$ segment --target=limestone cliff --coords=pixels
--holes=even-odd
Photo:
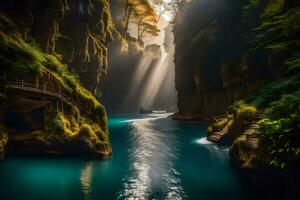
[[[40,1],[36,0],[26,0],[21,2],[13,0],[5,0],[0,3],[1,8],[7,15],[13,19],[17,26],[18,30],[25,40],[31,40],[35,41],[43,52],[54,55],[60,58],[63,63],[68,65],[69,69],[79,75],[81,81],[91,92],[96,94],[96,90],[101,78],[107,72],[107,47],[112,38],[113,27],[108,0],[94,0],[90,1],[86,0],[44,0]]]
[[[247,1],[228,0],[222,1],[212,0],[203,0],[183,4],[175,21],[175,31],[174,29],[176,48],[175,52],[176,76],[176,86],[178,93],[178,105],[179,111],[174,117],[184,119],[209,119],[213,116],[223,114],[227,107],[237,99],[241,99],[257,90],[265,81],[276,78],[276,71],[282,66],[283,54],[273,55],[262,49],[252,51],[248,42],[249,33],[251,29],[256,24],[256,20],[243,21],[244,13],[244,7]]]
[[[109,141],[106,112],[104,107],[95,97],[100,79],[107,69],[107,47],[112,38],[113,25],[110,16],[109,2],[105,0],[79,1],[57,0],[48,0],[38,1],[34,0],[18,1],[5,0],[0,3],[1,14],[0,19],[0,41],[1,79],[0,92],[1,96],[0,129],[0,156],[23,153],[36,154],[60,154],[74,155],[78,154],[93,155],[100,157],[107,156],[112,152]]]
[[[179,111],[174,118],[191,119],[195,118],[212,120],[208,130],[207,139],[218,144],[230,146],[230,158],[235,167],[239,168],[257,187],[261,193],[262,199],[299,199],[299,194],[300,138],[299,140],[300,114],[300,51],[299,42],[300,24],[298,19],[300,15],[300,1],[279,0],[275,1],[271,0],[226,0],[222,1],[212,0],[202,0],[189,2],[181,5],[179,14],[175,22],[176,58],[176,84],[179,99],[178,103]],[[235,101],[243,98],[243,101]]]

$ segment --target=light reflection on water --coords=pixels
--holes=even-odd
[[[84,199],[87,200],[91,199],[92,185],[91,187],[92,181],[92,174],[93,164],[92,162],[88,162],[81,172],[80,181],[82,189],[84,195]]]
[[[121,115],[110,117],[109,125],[110,129],[110,137],[114,151],[112,156],[107,160],[72,158],[11,158],[0,162],[0,199],[45,200],[61,200],[70,199],[74,200],[119,199],[156,199],[163,200],[167,199],[216,200],[224,198],[235,200],[241,200],[248,199],[246,188],[239,178],[238,174],[228,166],[228,148],[218,147],[205,139],[207,126],[198,123],[174,121],[168,118],[169,114],[148,114],[146,115]]]
[[[153,123],[156,119],[166,118],[168,114],[164,115],[160,115],[155,118],[150,118],[134,120],[131,121],[132,125],[131,136],[131,145],[129,151],[131,161],[130,170],[132,172],[123,179],[123,188],[119,193],[118,199],[154,199],[164,197],[163,199],[177,200],[186,198],[186,196],[181,185],[180,173],[175,169],[175,163],[178,157],[178,150],[177,146],[180,145],[178,139],[175,135],[164,133],[163,130],[157,130]]]

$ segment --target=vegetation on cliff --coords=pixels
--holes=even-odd
[[[214,0],[204,0],[202,1],[193,1],[183,4],[175,21],[176,25],[175,30],[176,54],[175,58],[176,70],[176,87],[178,91],[178,100],[179,116],[204,119],[208,119],[214,116],[219,115],[225,112],[227,107],[231,105],[235,100],[242,99],[262,86],[266,80],[273,79],[275,75],[274,71],[274,62],[267,62],[274,59],[269,57],[267,52],[260,48],[253,52],[248,42],[249,34],[255,26],[256,20],[243,18],[244,14],[244,7],[248,1],[232,0],[226,0],[222,1]],[[279,60],[276,66],[281,64]]]
[[[208,127],[208,137],[213,134],[216,133],[220,132],[224,132],[224,134],[226,134],[221,136],[220,141],[216,141],[222,144],[222,140],[225,141],[225,145],[230,144],[244,132],[253,122],[253,121],[257,119],[259,115],[258,111],[254,105],[247,104],[243,101],[236,101],[233,105],[228,108],[227,113],[226,115],[219,118],[213,120],[212,124]]]
[[[79,152],[104,156],[109,155],[111,152],[108,135],[107,118],[105,108],[83,84],[79,80],[79,75],[70,71],[70,67],[61,62],[66,54],[60,55],[55,53],[49,54],[43,52],[41,43],[31,37],[22,35],[21,28],[5,13],[1,11],[0,20],[0,54],[1,88],[1,97],[10,96],[10,101],[1,100],[1,138],[1,154],[4,154],[7,141],[20,143],[20,138],[15,136],[15,130],[5,126],[12,115],[16,112],[23,120],[15,123],[25,123],[30,124],[25,133],[23,132],[16,134],[23,134],[22,144],[24,145],[34,153],[51,152],[75,154]],[[66,96],[67,100],[58,99],[54,110],[54,99],[45,99],[45,96],[39,100],[30,99],[30,96],[19,94],[3,87],[6,83],[8,77],[13,77],[22,80],[30,79],[34,80],[34,84],[39,88],[39,82],[45,82],[51,87],[61,88],[62,94]],[[40,109],[44,110],[40,117],[44,121],[40,123],[35,120],[31,112],[36,112]],[[109,9],[106,1],[102,1],[107,5],[103,9]],[[23,150],[14,147],[13,151]],[[93,56],[98,53],[94,51]],[[51,75],[51,82],[49,78]]]
[[[267,85],[255,94],[247,98],[247,101],[256,104],[258,108],[264,110],[266,118],[259,122],[259,127],[258,132],[263,141],[267,146],[270,158],[269,164],[279,168],[292,167],[299,164],[300,158],[299,115],[300,117],[300,61],[299,57],[300,47],[300,40],[299,36],[300,30],[300,23],[298,19],[300,16],[300,3],[296,1],[287,1],[282,0],[278,1],[269,1],[265,3],[261,1],[252,2],[246,7],[248,16],[254,13],[257,14],[257,10],[264,8],[260,15],[260,22],[254,32],[255,36],[250,42],[254,48],[263,48],[267,50],[272,54],[285,55],[286,60],[278,80]]]
[[[72,94],[77,97],[78,97],[84,101],[91,103],[86,103],[83,105],[92,105],[94,110],[96,110],[101,114],[105,113],[104,108],[88,90],[83,87],[79,81],[78,75],[72,73],[68,70],[66,65],[62,64],[55,56],[49,55],[42,52],[37,47],[25,42],[17,31],[15,24],[2,14],[0,17],[0,48],[1,54],[0,56],[1,68],[6,70],[9,72],[16,73],[25,76],[33,73],[37,73],[41,76],[45,75],[45,72],[50,72],[63,87]]]
[[[300,40],[299,36],[300,30],[300,21],[296,19],[300,18],[300,3],[296,1],[278,0],[279,1],[246,0],[239,3],[235,9],[241,14],[242,18],[238,23],[238,27],[244,27],[244,30],[238,29],[247,42],[237,50],[237,49],[230,48],[236,52],[240,52],[246,49],[249,55],[262,55],[260,60],[246,61],[248,68],[252,61],[258,66],[263,67],[265,72],[272,75],[263,77],[265,83],[260,85],[258,90],[244,95],[245,99],[243,104],[240,100],[228,109],[229,115],[224,118],[217,119],[209,129],[209,133],[216,131],[220,131],[228,125],[228,134],[239,133],[233,138],[240,139],[233,144],[232,152],[236,152],[241,140],[240,135],[244,133],[252,123],[258,124],[258,128],[254,130],[260,139],[260,148],[251,155],[261,155],[256,157],[256,161],[261,165],[270,166],[278,168],[292,168],[299,166],[300,156],[299,120],[300,112],[300,61],[299,57],[300,53]],[[244,74],[231,74],[231,83],[238,78],[245,78]],[[206,33],[211,36],[213,42],[217,36],[215,28],[215,32]],[[260,71],[256,71],[253,75],[249,74],[245,77],[254,76]],[[238,125],[233,121],[238,121],[246,126]],[[249,117],[256,113],[259,113],[257,117]],[[262,58],[268,58],[263,62],[261,62]],[[237,129],[233,131],[231,127],[236,127]],[[248,117],[240,118],[244,114]],[[220,25],[215,27],[221,29]],[[245,64],[242,58],[242,64]]]

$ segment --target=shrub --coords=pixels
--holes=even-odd
[[[273,119],[277,119],[282,118],[289,117],[289,115],[293,113],[298,110],[299,110],[300,102],[300,91],[293,94],[286,94],[282,95],[280,99],[271,103],[269,108],[266,109],[266,112],[267,116]]]
[[[293,115],[289,118],[284,118],[276,120],[265,119],[259,122],[258,134],[267,145],[268,150],[270,158],[269,164],[275,167],[280,168],[284,168],[292,165],[299,162],[300,156],[300,138],[299,129],[300,117],[299,113]]]
[[[69,71],[66,65],[62,64],[55,56],[46,54],[41,51],[38,46],[32,39],[27,43],[18,32],[16,27],[14,23],[4,16],[4,14],[0,13],[0,66],[4,69],[10,72],[20,74],[18,75],[25,76],[29,73],[38,73],[42,76],[46,74],[45,71],[49,72],[55,77],[56,81],[60,82],[62,86],[66,90],[75,97],[81,100],[81,104],[86,108],[90,109],[96,115],[101,116],[101,120],[106,118],[106,114],[105,109],[102,105],[93,95],[90,91],[83,87],[79,81],[79,76],[76,74]],[[97,120],[100,118],[98,116]]]
[[[231,106],[231,108],[234,114],[239,117],[246,118],[250,118],[256,115],[257,114],[257,110],[255,106],[248,104],[247,104],[243,101],[238,101],[234,102],[233,106]]]

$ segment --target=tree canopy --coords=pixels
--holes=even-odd
[[[157,14],[156,12],[150,4],[148,0],[121,0],[121,1],[124,6],[124,17],[122,25],[123,25],[123,35],[126,40],[127,32],[128,34],[129,25],[135,25],[137,28],[137,39],[140,40],[146,35],[157,36],[159,32],[157,25],[159,19]]]

